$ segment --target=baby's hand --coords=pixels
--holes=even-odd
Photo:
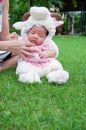
[[[49,52],[47,51],[43,51],[39,54],[40,58],[44,58],[43,59],[49,58]]]
[[[45,58],[43,59],[48,58],[54,58],[56,56],[56,52],[53,50],[45,50],[47,51],[43,51],[39,54],[40,58]]]

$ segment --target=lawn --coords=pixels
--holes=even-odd
[[[0,72],[0,130],[86,130],[86,37],[84,36],[56,36],[55,35],[54,40],[57,44],[58,45],[60,54],[59,53],[58,59],[62,64],[65,70],[67,70],[70,74],[70,78],[66,84],[61,85],[50,83],[48,83],[46,78],[42,78],[42,84],[34,83],[36,84],[20,83],[18,80],[18,78],[15,73],[15,68],[11,68],[2,72]]]

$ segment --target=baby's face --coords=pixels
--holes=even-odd
[[[33,43],[37,45],[41,45],[44,41],[46,37],[47,33],[47,30],[42,26],[34,26],[28,31],[27,36],[28,40]]]

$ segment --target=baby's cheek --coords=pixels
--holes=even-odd
[[[43,42],[43,40],[39,40],[38,43],[38,45],[41,45]]]

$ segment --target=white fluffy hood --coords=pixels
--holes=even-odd
[[[12,26],[15,28],[19,30],[21,30],[21,35],[24,35],[25,31],[26,29],[27,31],[27,27],[29,29],[33,26],[37,24],[39,24],[45,27],[49,32],[50,37],[53,37],[51,36],[55,35],[56,27],[54,19],[50,16],[50,14],[49,10],[45,7],[31,7],[30,10],[30,16],[27,21],[21,22],[17,22]]]

